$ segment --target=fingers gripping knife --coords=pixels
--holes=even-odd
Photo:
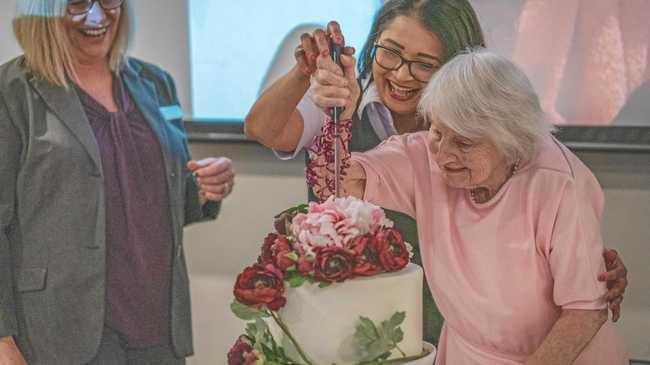
[[[340,149],[339,143],[340,139],[339,132],[339,115],[343,112],[343,108],[339,107],[334,107],[332,110],[332,119],[334,134],[334,144],[333,142],[334,156],[335,192],[335,197],[340,197],[341,195],[340,187],[341,183],[340,168],[341,161],[339,148]],[[344,46],[344,39],[340,32],[334,32],[330,34],[329,41],[330,54],[334,62],[340,67],[342,67],[341,62],[341,56]]]

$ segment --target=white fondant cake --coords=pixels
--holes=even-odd
[[[406,318],[400,327],[404,334],[403,340],[398,346],[408,356],[420,355],[423,349],[422,332],[422,297],[423,269],[415,264],[410,264],[399,272],[387,273],[365,278],[357,278],[323,288],[313,285],[306,284],[298,288],[286,288],[287,305],[279,311],[282,318],[305,352],[311,356],[314,364],[334,364],[341,365],[352,364],[359,361],[360,356],[353,351],[350,346],[360,316],[368,317],[377,325],[390,318],[395,312],[402,311],[406,313]],[[279,329],[272,326],[274,335],[278,336],[282,345],[293,359],[300,358],[288,339],[284,337]],[[393,358],[401,356],[398,351],[393,351]]]

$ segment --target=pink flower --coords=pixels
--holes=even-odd
[[[340,247],[347,247],[353,238],[368,233],[374,233],[381,227],[392,227],[392,222],[387,219],[382,209],[374,205],[356,198],[336,198],[331,197],[326,201],[320,204],[311,202],[306,213],[297,214],[292,220],[291,233],[299,244],[315,247],[320,247],[334,245]]]

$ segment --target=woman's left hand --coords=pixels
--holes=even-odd
[[[233,189],[235,173],[232,167],[232,162],[229,158],[223,157],[212,157],[196,161],[192,160],[187,163],[187,167],[195,176],[199,189],[199,194],[202,202],[207,200],[216,201],[221,201],[231,193]]]
[[[621,306],[623,299],[623,295],[628,284],[627,275],[627,270],[616,250],[612,249],[605,249],[603,256],[605,260],[606,268],[607,272],[601,273],[598,277],[598,281],[605,281],[607,284],[608,292],[606,298],[609,303],[609,308],[612,313],[612,319],[615,323],[620,318]]]

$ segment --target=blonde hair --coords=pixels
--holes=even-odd
[[[446,126],[462,136],[469,138],[488,138],[509,163],[530,161],[534,158],[544,138],[554,131],[554,127],[545,116],[540,106],[539,99],[526,75],[510,60],[480,48],[462,52],[438,70],[423,92],[418,108],[420,115],[424,117],[427,123],[432,119]]]
[[[70,80],[78,81],[74,66],[70,43],[63,20],[66,14],[67,0],[18,0],[17,13],[13,20],[13,29],[16,40],[24,52],[25,65],[34,75],[55,85],[67,88]],[[132,35],[133,25],[132,10],[128,0],[125,0],[121,8],[120,24],[109,54],[109,65],[112,71],[117,71],[121,68]]]

